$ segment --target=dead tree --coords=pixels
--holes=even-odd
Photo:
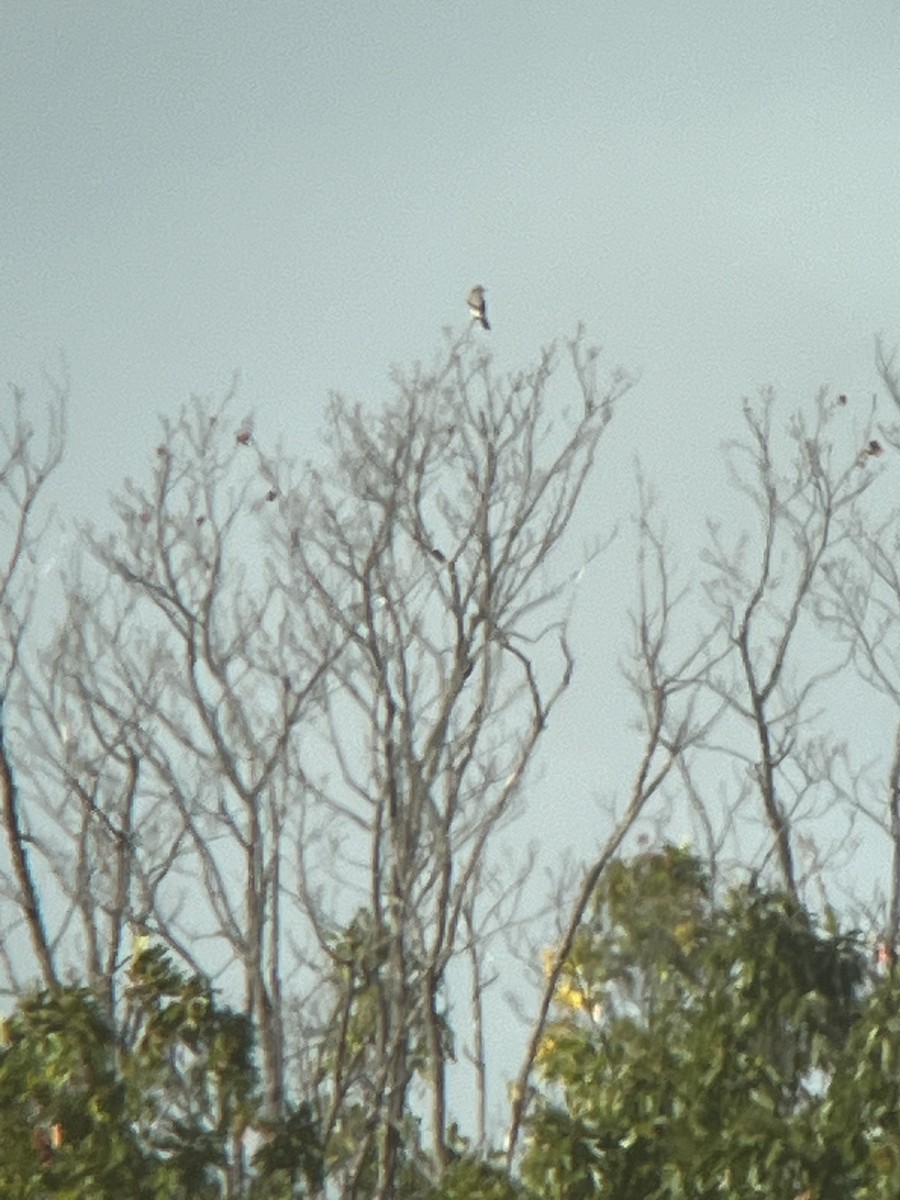
[[[817,602],[817,615],[825,632],[845,648],[855,676],[886,705],[886,719],[895,729],[892,749],[880,766],[881,776],[872,782],[861,778],[844,802],[885,834],[891,849],[891,866],[886,916],[880,936],[893,962],[900,939],[900,507],[897,502],[897,470],[900,459],[900,385],[895,366],[895,357],[879,338],[876,344],[876,363],[887,392],[887,405],[880,404],[877,394],[864,410],[858,433],[857,471],[869,486],[841,516],[841,550],[829,560]]]
[[[26,633],[37,601],[41,535],[46,529],[46,518],[38,511],[48,480],[61,461],[64,447],[67,387],[55,386],[55,395],[46,412],[43,437],[31,421],[24,393],[13,390],[10,418],[0,425],[3,448],[0,460],[0,520],[2,524],[2,558],[0,562],[0,776],[0,800],[7,858],[0,868],[0,885],[8,905],[1,952],[9,984],[25,981],[13,960],[22,929],[27,937],[45,987],[58,987],[59,976],[54,957],[54,936],[46,922],[44,901],[32,851],[34,823],[22,790],[17,755],[22,745],[10,735],[11,707],[19,699],[26,656]]]
[[[355,920],[356,958],[371,964],[336,1001],[327,1086],[334,1103],[325,1124],[344,1133],[349,1105],[366,1114],[342,1188],[389,1198],[404,1154],[411,1083],[415,1077],[428,1089],[432,1154],[440,1167],[448,1158],[446,1069],[455,1036],[450,1026],[448,966],[472,953],[471,931],[492,900],[483,890],[495,834],[514,813],[525,773],[574,666],[564,618],[567,582],[553,562],[625,380],[617,375],[602,394],[594,381],[594,357],[577,341],[569,348],[575,377],[568,407],[549,416],[549,396],[556,356],[547,350],[535,370],[503,381],[465,346],[454,345],[438,369],[395,379],[397,398],[375,413],[334,400],[328,416],[331,469],[313,471],[305,486],[288,489],[283,510],[287,546],[281,585],[286,596],[304,596],[295,635],[321,657],[338,637],[344,648],[330,671],[320,728],[311,731],[304,780],[315,797],[298,850],[298,888],[310,923],[335,971],[350,972],[345,939],[333,935],[364,911],[365,927]],[[357,1024],[365,996],[368,1045],[364,1049]],[[477,961],[471,994],[479,1006],[482,994]],[[501,873],[507,889],[516,877],[515,869]],[[477,1086],[484,1087],[484,1067],[477,1067]]]
[[[820,661],[810,649],[810,639],[815,638],[815,603],[827,564],[847,535],[840,519],[868,488],[871,476],[860,470],[856,445],[834,436],[836,411],[823,393],[817,399],[812,419],[795,413],[784,435],[774,426],[775,400],[768,391],[756,405],[744,404],[747,438],[727,445],[734,489],[749,500],[749,531],[726,535],[721,521],[710,522],[705,591],[714,622],[709,635],[722,647],[707,675],[706,686],[726,705],[728,715],[703,747],[721,761],[743,764],[744,772],[733,807],[744,815],[756,805],[769,839],[762,858],[774,857],[781,883],[789,893],[798,894],[793,828],[797,820],[815,818],[817,790],[828,782],[830,762],[808,721],[817,689],[844,666],[841,650],[822,646]]]
[[[447,1066],[463,1035],[453,1027],[451,963],[474,972],[462,994],[479,1015],[487,980],[479,938],[506,920],[522,871],[495,858],[495,836],[516,813],[525,774],[574,667],[565,618],[571,580],[557,554],[616,404],[630,385],[620,373],[598,384],[595,354],[578,338],[569,346],[570,381],[548,349],[533,370],[501,379],[465,337],[433,371],[394,377],[394,398],[371,412],[332,401],[322,459],[304,468],[258,447],[251,423],[230,421],[230,403],[193,402],[164,428],[148,483],[126,483],[115,501],[115,531],[85,530],[86,555],[67,576],[68,610],[34,684],[28,719],[38,788],[32,800],[42,879],[60,915],[53,939],[45,938],[48,969],[83,968],[114,1013],[117,971],[140,933],[162,940],[191,967],[242,993],[258,1031],[266,1099],[273,1114],[300,1095],[316,1102],[345,1193],[391,1197],[403,1164],[448,1162]],[[483,1040],[472,1049],[483,1114],[486,1071]],[[411,1112],[413,1081],[427,1098],[426,1112]],[[417,1117],[427,1115],[427,1146],[418,1147]]]

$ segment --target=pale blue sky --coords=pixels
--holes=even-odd
[[[741,397],[771,381],[788,407],[810,398],[822,383],[861,398],[873,392],[872,334],[900,340],[900,1],[656,0],[584,3],[272,0],[268,3],[8,1],[0,7],[0,373],[42,397],[42,374],[66,355],[72,383],[70,449],[59,491],[69,513],[96,517],[123,475],[148,473],[161,412],[173,413],[191,393],[220,394],[240,371],[239,410],[255,409],[259,430],[302,458],[311,453],[328,389],[365,401],[387,394],[389,366],[433,358],[444,326],[464,327],[469,285],[487,285],[492,347],[501,370],[525,366],[549,340],[570,335],[580,320],[617,362],[643,376],[612,431],[579,533],[586,539],[628,514],[634,454],[639,451],[673,515],[698,529],[707,512],[723,513],[719,444],[740,432]],[[567,723],[542,760],[557,793],[585,806],[611,785],[611,761],[576,723]],[[614,666],[618,646],[597,650],[596,620],[582,607],[576,626],[591,671],[573,704],[597,705],[596,672]],[[603,612],[631,583],[600,567],[592,585]],[[597,507],[620,495],[622,513]]]
[[[145,455],[158,410],[170,410],[192,391],[218,391],[240,369],[243,400],[274,433],[315,429],[329,387],[363,398],[383,392],[388,365],[432,356],[442,324],[465,322],[464,295],[474,280],[487,284],[498,362],[515,367],[581,320],[616,360],[643,372],[640,431],[693,446],[710,431],[711,445],[730,432],[741,394],[771,380],[802,395],[822,382],[869,388],[872,333],[900,328],[900,11],[897,0],[764,2],[530,3],[318,3],[85,3],[35,0],[0,10],[4,66],[0,79],[0,361],[5,378],[32,384],[61,347],[69,359],[73,383],[72,444],[81,465],[109,470]]]

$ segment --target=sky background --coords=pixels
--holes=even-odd
[[[636,453],[685,537],[710,514],[729,519],[720,442],[741,433],[741,399],[772,383],[786,412],[825,386],[863,400],[874,392],[873,335],[900,341],[900,0],[761,0],[740,6],[715,0],[574,3],[282,0],[256,5],[217,2],[87,3],[8,0],[0,9],[0,374],[42,403],[63,354],[72,384],[68,456],[54,493],[66,518],[99,517],[123,476],[150,474],[160,413],[174,415],[191,393],[221,395],[239,372],[238,411],[254,410],[260,438],[280,439],[297,456],[315,455],[325,398],[332,389],[365,403],[390,395],[390,366],[433,361],[446,328],[464,328],[468,287],[486,284],[492,332],[485,336],[500,372],[525,367],[551,340],[570,336],[582,321],[609,361],[641,376],[604,443],[604,491],[590,494],[575,535],[586,543],[628,517]],[[569,720],[541,768],[578,805],[594,803],[610,772],[589,733]],[[622,567],[599,565],[577,616],[585,661],[597,667],[592,608],[614,603],[633,587]],[[576,690],[568,711],[577,714],[586,694]]]
[[[89,496],[146,461],[160,411],[171,412],[191,393],[220,393],[239,370],[242,401],[267,429],[302,447],[314,436],[330,388],[362,400],[386,393],[389,366],[433,358],[443,326],[465,323],[464,295],[476,280],[487,285],[493,346],[501,370],[533,361],[539,346],[584,324],[615,362],[641,374],[630,433],[665,446],[674,483],[734,430],[742,396],[771,381],[793,402],[827,382],[843,390],[872,389],[872,334],[900,334],[900,0],[837,2],[579,4],[386,2],[342,5],[280,0],[261,5],[210,3],[30,3],[0,6],[4,67],[0,80],[0,360],[4,376],[39,392],[41,372],[65,353],[73,386],[70,463]]]

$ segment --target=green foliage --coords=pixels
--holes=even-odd
[[[816,1116],[814,1128],[823,1166],[820,1176],[828,1195],[854,1196],[854,1200],[894,1200],[900,1193],[900,980],[892,973],[877,983],[850,1035],[835,1067],[829,1090]]]
[[[257,1173],[250,1190],[251,1200],[292,1200],[317,1193],[324,1184],[325,1162],[317,1123],[309,1106],[303,1103],[276,1125],[270,1128],[268,1139],[253,1157],[253,1165]]]
[[[341,1071],[352,1061],[359,1068],[372,1066],[369,1059],[381,1017],[386,993],[393,989],[390,959],[391,935],[387,927],[377,922],[372,913],[360,908],[349,923],[334,936],[330,954],[335,966],[329,981],[336,998],[332,1035],[326,1041],[323,1061],[327,1070],[333,1070],[340,1059]],[[425,1072],[429,1066],[427,1040],[419,1023],[413,1023],[406,1049],[408,1063],[415,1072]],[[426,968],[421,956],[414,948],[403,944],[405,970],[415,986],[424,978]],[[440,1018],[441,1048],[449,1060],[453,1058],[452,1030],[445,1018]]]
[[[0,1065],[0,1143],[5,1148],[0,1158],[0,1194],[28,1198],[52,1194],[75,1197],[88,1194],[103,1197],[126,1193],[139,1198],[165,1194],[150,1187],[146,1158],[130,1128],[129,1097],[115,1067],[115,1035],[88,992],[74,988],[55,995],[40,993],[24,998],[15,1013],[4,1023]]]
[[[710,909],[709,882],[702,865],[683,849],[669,846],[660,851],[643,855],[630,864],[620,860],[612,863],[594,897],[592,915],[577,938],[557,998],[588,1015],[602,1011],[607,1018],[619,1012],[648,1013],[667,995],[670,1002],[681,999],[689,988],[694,965],[708,935]]]
[[[812,1186],[816,1197],[900,1195],[900,1093],[890,1067],[900,1049],[896,1026],[883,1017],[865,1042],[859,1041],[879,1010],[879,991],[866,998],[864,957],[856,939],[820,930],[810,914],[787,896],[751,885],[735,888],[720,905],[714,901],[703,865],[682,850],[671,847],[614,866],[598,889],[593,910],[565,968],[559,989],[556,1022],[549,1028],[538,1059],[544,1088],[534,1110],[522,1176],[540,1195],[575,1200],[795,1196]],[[870,1187],[879,1170],[895,1189],[851,1191],[846,1184]],[[860,1072],[860,1058],[868,1053],[868,1069]]]
[[[125,1032],[130,1051],[121,1057],[121,1070],[132,1094],[142,1098],[134,1119],[152,1122],[157,1141],[164,1138],[182,1143],[189,1137],[198,1144],[211,1137],[221,1142],[250,1123],[255,1111],[256,1077],[251,1026],[245,1017],[218,1006],[209,985],[198,977],[182,977],[161,948],[146,949],[134,957],[126,1000]]]
[[[520,1178],[510,1175],[500,1158],[478,1158],[454,1126],[449,1135],[451,1161],[442,1169],[423,1152],[419,1115],[404,1112],[393,1189],[398,1200],[709,1200],[804,1196],[811,1200],[895,1200],[900,1193],[900,981],[892,973],[873,979],[857,938],[820,925],[806,909],[780,892],[745,883],[717,901],[703,865],[682,849],[668,847],[613,866],[603,880],[559,982],[555,1011],[538,1057],[538,1079]],[[115,1026],[87,990],[75,987],[27,996],[4,1024],[0,1056],[0,1196],[28,1200],[52,1196],[97,1200],[308,1200],[336,1186],[353,1163],[353,1195],[372,1195],[378,1186],[376,1158],[361,1156],[371,1115],[365,1104],[366,1039],[376,1012],[366,1002],[386,963],[376,929],[361,916],[347,931],[338,968],[344,980],[343,1035],[321,1084],[362,1072],[324,1139],[314,1102],[299,1104],[280,1119],[262,1118],[249,1022],[219,1004],[206,981],[181,973],[159,947],[135,952]],[[249,1130],[259,1146],[247,1162],[240,1148]]]
[[[111,1024],[90,992],[74,987],[25,997],[3,1026],[0,1073],[0,1195],[28,1200],[49,1195],[96,1200],[211,1200],[240,1193],[252,1181],[252,1195],[267,1200],[293,1200],[317,1190],[322,1180],[322,1160],[316,1128],[308,1109],[300,1109],[278,1124],[263,1125],[259,1119],[250,1021],[219,1005],[206,981],[179,973],[161,948],[138,949],[131,962],[120,1025]],[[252,1126],[266,1139],[253,1160],[254,1177],[243,1181],[237,1145]]]
[[[468,1156],[456,1158],[443,1175],[440,1184],[430,1189],[423,1200],[522,1200],[524,1192],[521,1186],[511,1179],[505,1169],[501,1166]]]

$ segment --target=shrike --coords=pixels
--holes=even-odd
[[[488,330],[491,328],[486,315],[485,288],[480,285],[476,285],[471,290],[468,296],[467,301],[472,319],[479,321],[483,329]]]

